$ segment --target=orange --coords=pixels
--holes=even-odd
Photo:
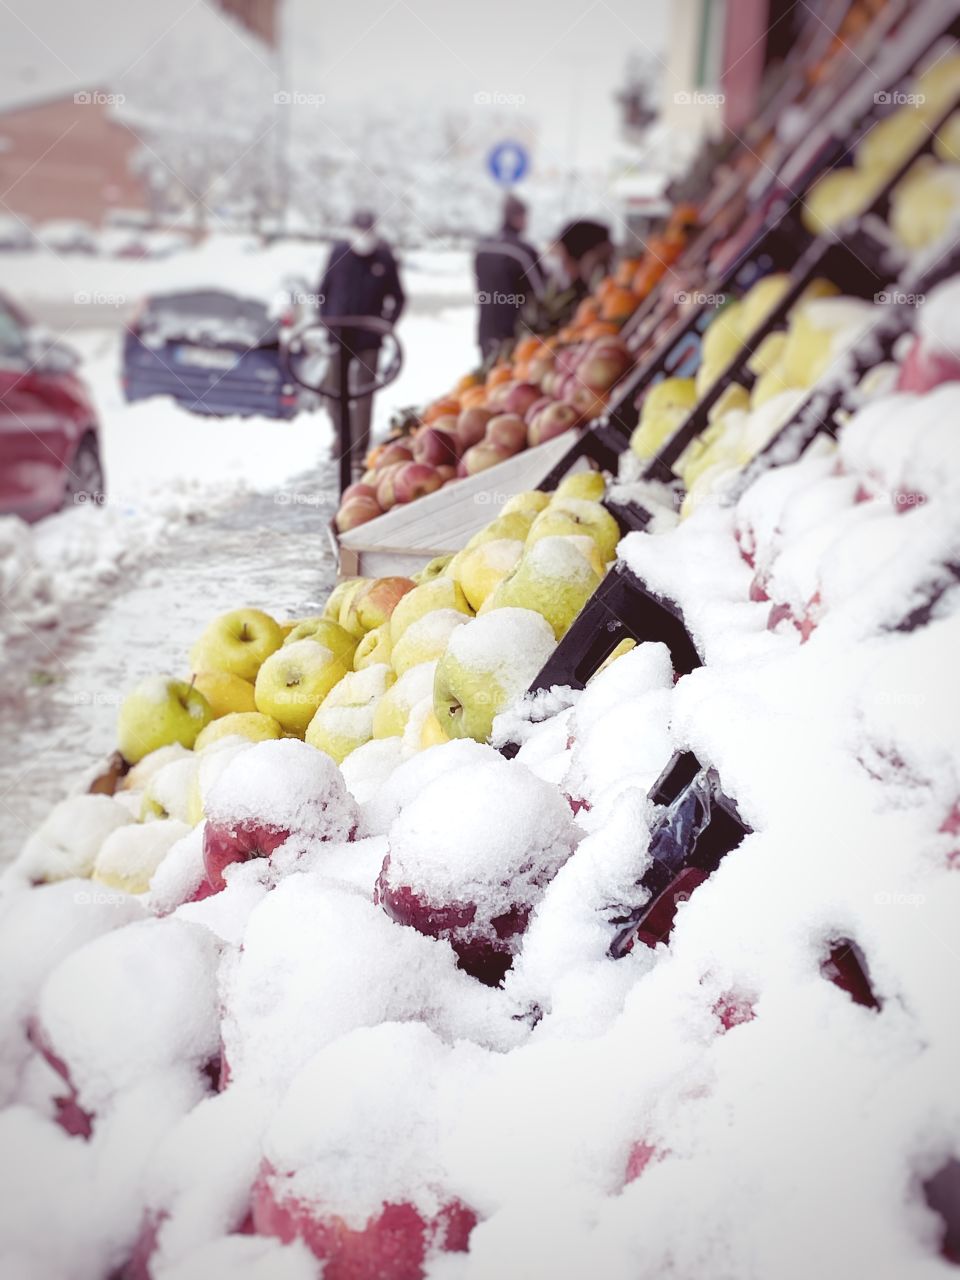
[[[609,290],[601,306],[601,319],[608,320],[626,319],[636,310],[638,303],[638,298],[631,289],[616,286]]]
[[[506,382],[513,380],[513,369],[511,364],[500,364],[495,366],[487,373],[486,384],[486,388],[491,388]]]
[[[484,386],[476,386],[470,388],[462,393],[460,400],[461,408],[464,409],[479,406],[485,403],[487,396],[487,388]]]
[[[458,415],[461,407],[459,399],[452,397],[444,397],[434,402],[425,409],[422,415],[422,421],[428,424],[443,416],[450,415]]]
[[[598,338],[609,336],[616,336],[619,332],[619,325],[611,321],[603,320],[598,320],[585,327],[582,337],[586,340],[592,341]]]
[[[634,257],[630,257],[622,260],[617,266],[614,279],[617,285],[624,287],[629,287],[634,275],[641,264],[642,259]]]

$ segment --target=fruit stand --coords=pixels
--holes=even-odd
[[[342,577],[317,617],[281,619],[243,607],[210,622],[175,677],[158,676],[129,693],[119,713],[117,756],[90,793],[62,801],[9,874],[42,952],[18,996],[12,1058],[23,1096],[47,1098],[48,1142],[81,1144],[109,1164],[105,1134],[148,1134],[121,1215],[94,1235],[101,1274],[139,1280],[260,1256],[298,1279],[375,1280],[612,1275],[946,1275],[960,1248],[953,1022],[960,784],[957,693],[947,680],[960,640],[960,252],[960,16],[931,3],[837,5],[834,25],[813,24],[731,167],[769,172],[755,201],[724,173],[691,204],[685,199],[646,256],[620,264],[558,334],[524,339],[507,361],[461,379],[404,434],[374,449],[333,522]],[[810,126],[789,144],[769,131],[791,104]],[[59,942],[83,892],[91,903],[76,948]],[[115,973],[132,974],[106,1015],[95,993]],[[132,1028],[133,1055],[115,1047],[115,1025]],[[214,1190],[194,1195],[196,1166]]]

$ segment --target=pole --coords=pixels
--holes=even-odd
[[[338,372],[338,384],[340,435],[340,456],[339,467],[341,495],[352,482],[352,456],[353,450],[352,411],[349,384],[349,367],[350,355],[346,347],[341,346],[338,356],[339,367]]]

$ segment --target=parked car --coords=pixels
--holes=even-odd
[[[36,243],[29,226],[24,220],[11,216],[2,216],[0,220],[0,251],[7,252],[29,252],[36,248]]]
[[[79,358],[69,347],[45,337],[14,304],[0,295],[0,512],[33,521],[79,501],[101,501],[105,489],[100,455],[98,421],[88,389],[78,374]]]
[[[41,246],[59,254],[95,254],[97,250],[97,236],[93,229],[86,222],[71,220],[54,220],[43,224],[37,229],[36,238]]]
[[[123,361],[123,388],[129,401],[167,394],[192,411],[203,414],[290,418],[306,405],[298,387],[289,380],[281,351],[300,311],[291,295],[282,290],[271,304],[216,288],[157,294],[147,298],[126,331]]]

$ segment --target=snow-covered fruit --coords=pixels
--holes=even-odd
[[[203,837],[204,866],[209,885],[215,890],[224,887],[224,868],[232,863],[270,855],[291,837],[306,846],[318,842],[342,842],[354,838],[358,820],[356,808],[331,757],[300,740],[287,738],[258,743],[234,757],[213,784],[205,803],[206,824]]]
[[[176,742],[191,749],[201,730],[212,720],[213,712],[205,697],[186,682],[162,675],[145,679],[128,694],[120,708],[117,727],[118,750],[128,763],[135,764],[153,751]]]
[[[375,899],[391,918],[427,936],[449,941],[462,969],[491,986],[500,982],[511,964],[532,911],[550,881],[577,846],[578,832],[568,806],[557,790],[519,764],[507,762],[491,751],[489,761],[451,770],[429,782],[391,825],[387,853],[376,885]]]

